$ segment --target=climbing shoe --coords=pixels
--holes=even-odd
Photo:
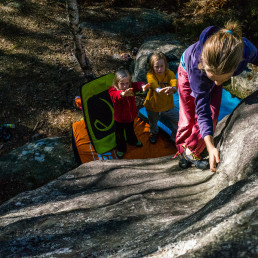
[[[179,167],[183,168],[181,169],[186,169],[190,167],[191,166],[191,162],[185,159],[183,155],[178,151],[174,156],[173,159],[177,158],[179,161]]]
[[[139,140],[136,144],[136,147],[142,147],[143,145]]]
[[[150,143],[155,144],[157,141],[157,135],[153,133],[150,133],[149,139]]]
[[[190,162],[196,166],[198,168],[202,170],[204,170],[208,168],[208,162],[200,159],[200,158],[194,155],[193,153],[189,155],[186,155],[186,154],[185,150],[182,154],[182,155],[184,158],[186,160]]]
[[[124,152],[117,151],[116,153],[118,158],[121,159],[123,158],[124,154]]]
[[[191,166],[191,162],[186,159],[183,155],[179,154],[178,156],[179,160],[179,167],[183,168],[181,169],[186,169],[190,167]]]

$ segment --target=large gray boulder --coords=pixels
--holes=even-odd
[[[178,166],[178,162],[170,157],[142,160],[119,160],[97,161],[84,164],[42,187],[29,192],[22,193],[0,206],[0,257],[144,257],[257,257],[257,211],[258,181],[257,177],[258,165],[258,123],[256,118],[258,114],[258,90],[240,103],[234,112],[221,121],[215,138],[221,153],[221,162],[216,173],[201,171],[193,167],[182,171]]]
[[[148,62],[150,57],[153,52],[157,51],[162,52],[168,57],[169,67],[172,71],[176,74],[181,56],[184,51],[187,48],[181,44],[177,39],[177,36],[174,34],[166,34],[164,35],[155,36],[147,39],[145,41],[140,48],[134,61],[133,81],[141,81],[146,82],[146,75],[148,68]]]
[[[75,163],[73,151],[70,144],[67,143],[63,137],[53,137],[39,140],[29,143],[14,150],[7,154],[0,157],[0,203],[24,191],[31,190],[43,185],[49,182],[72,169],[75,168]]]
[[[130,8],[130,10],[127,8],[103,9],[103,6],[92,6],[88,8],[86,12],[80,15],[81,25],[80,23],[81,28],[85,28],[91,29],[96,32],[103,34],[112,35],[123,35],[124,37],[128,35],[137,37],[143,33],[147,32],[152,33],[155,31],[163,32],[171,28],[172,24],[172,16],[164,13],[157,10],[141,8]]]

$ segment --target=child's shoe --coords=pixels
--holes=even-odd
[[[155,144],[157,141],[157,134],[151,133],[150,134],[149,139],[150,143]]]
[[[116,153],[118,158],[121,159],[123,158],[124,154],[124,152],[117,151]]]
[[[142,147],[144,145],[138,140],[137,144],[136,142],[136,147]]]
[[[194,155],[193,153],[189,155],[186,155],[186,154],[185,150],[182,154],[182,155],[184,158],[186,160],[190,162],[196,166],[198,168],[202,170],[204,170],[208,168],[208,162],[200,159],[200,158]]]

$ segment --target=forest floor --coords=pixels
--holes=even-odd
[[[29,0],[22,3],[18,1],[5,1],[0,4],[0,45],[0,58],[1,62],[0,71],[0,123],[15,124],[15,128],[9,130],[11,137],[8,141],[0,137],[0,156],[7,153],[16,148],[30,142],[47,137],[63,136],[67,143],[71,143],[72,124],[83,117],[82,113],[76,106],[74,102],[75,96],[80,95],[80,88],[86,81],[73,52],[73,43],[72,36],[69,30],[65,1]],[[132,54],[131,52],[134,47],[140,47],[147,35],[122,37],[114,34],[104,36],[93,30],[85,28],[83,31],[86,54],[90,60],[96,77],[115,71],[120,67],[129,68],[131,62],[120,57],[122,53]],[[102,3],[104,12],[100,14],[103,20],[103,15],[119,16],[119,8],[109,7]],[[85,13],[85,8],[91,8],[91,6],[81,5],[79,10],[81,14]]]
[[[14,1],[6,0],[0,2],[0,59],[1,63],[0,70],[0,123],[15,124],[15,129],[10,129],[11,138],[6,141],[0,137],[0,156],[7,153],[16,148],[29,142],[47,137],[64,136],[68,143],[71,141],[72,124],[82,118],[82,113],[76,107],[74,103],[74,97],[80,94],[80,87],[86,81],[73,53],[73,44],[72,37],[69,31],[65,1],[49,0],[40,0]],[[121,53],[130,53],[134,47],[140,47],[147,35],[143,34],[137,37],[129,36],[125,38],[118,35],[104,36],[97,32],[86,28],[83,31],[86,53],[93,67],[93,72],[97,77],[115,71],[120,67],[129,68],[130,62],[126,60],[112,57],[120,57]],[[105,6],[105,2],[102,2],[104,12],[99,15],[112,14],[110,18],[119,16],[119,9],[111,6]],[[79,11],[82,13],[91,6],[81,5]],[[181,31],[179,26],[171,26],[173,32]],[[197,12],[195,16],[198,24],[200,19]],[[187,40],[195,39],[193,34],[189,36]],[[189,24],[193,24],[192,16],[189,20]],[[194,31],[188,26],[188,32]],[[174,13],[176,18],[180,14]]]
[[[51,1],[55,4],[49,4],[50,1],[39,0],[41,1],[31,1],[28,5],[15,2],[7,4],[0,4],[0,13],[1,17],[0,26],[0,58],[1,62],[0,71],[0,123],[15,124],[15,128],[8,130],[12,133],[10,140],[4,141],[3,136],[0,140],[0,156],[12,150],[29,142],[46,137],[61,136],[71,142],[72,123],[78,121],[83,117],[81,111],[77,109],[74,103],[75,96],[80,95],[80,88],[86,81],[73,53],[73,44],[72,37],[69,31],[65,2]],[[141,45],[143,38],[123,38],[107,36],[103,37],[94,31],[85,29],[82,34],[88,35],[84,38],[86,53],[93,67],[93,72],[97,77],[115,71],[119,67],[129,67],[129,62],[120,58],[109,58],[113,56],[120,57],[121,53],[129,53],[133,48]],[[107,52],[103,53],[103,48],[107,49]]]

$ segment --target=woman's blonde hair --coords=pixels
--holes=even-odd
[[[216,75],[220,75],[229,73],[234,72],[237,68],[242,59],[243,53],[243,48],[242,31],[240,25],[236,22],[230,21],[226,23],[225,28],[221,29],[205,41],[202,52],[200,58],[199,69],[207,71]]]
[[[113,80],[113,85],[118,91],[119,89],[118,85],[119,81],[121,81],[123,79],[128,77],[129,79],[130,84],[131,82],[131,74],[126,70],[118,70],[115,74],[115,76]]]
[[[167,59],[164,53],[160,52],[154,52],[151,56],[149,62],[149,67],[148,72],[155,74],[154,69],[154,63],[159,60],[163,59],[164,61],[165,66],[165,70],[166,72],[168,68],[168,64]]]

